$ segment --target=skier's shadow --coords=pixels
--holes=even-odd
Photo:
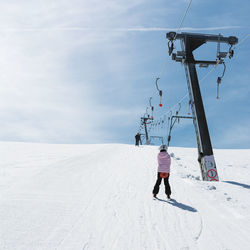
[[[178,207],[178,208],[192,212],[197,212],[197,209],[196,209],[192,207],[176,201],[175,199],[167,200],[157,198],[159,201],[167,203],[172,205],[173,206]]]

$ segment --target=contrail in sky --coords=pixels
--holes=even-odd
[[[168,31],[173,31],[177,30],[177,28],[159,27],[142,27],[122,28],[96,28],[76,27],[59,27],[45,28],[31,27],[29,28],[0,28],[0,32],[41,32],[62,31],[91,31],[118,32],[147,32]],[[183,27],[182,26],[181,31],[207,31],[232,29],[236,29],[245,28],[241,26],[220,26],[218,27]]]
[[[216,30],[231,29],[235,29],[244,28],[241,26],[222,26],[220,27],[205,27],[207,28],[202,27],[198,28],[192,27],[182,27],[181,30],[184,31],[205,31]],[[122,29],[120,30],[129,31],[146,31],[144,32],[153,31],[170,31],[177,30],[177,28],[159,28],[155,27],[149,28],[142,28],[138,27],[140,28],[132,28]]]

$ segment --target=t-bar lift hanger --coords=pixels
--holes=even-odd
[[[157,77],[156,80],[156,82],[155,82],[157,90],[159,91],[160,101],[159,107],[162,107],[162,90],[159,89],[158,84],[158,80],[161,78]]]

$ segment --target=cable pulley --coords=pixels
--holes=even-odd
[[[224,58],[226,58],[229,52],[222,52],[220,51],[220,47],[221,39],[220,41],[221,37],[221,35],[220,33],[218,37],[217,50],[217,62],[221,64],[222,63]]]

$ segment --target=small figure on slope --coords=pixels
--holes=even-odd
[[[170,171],[171,160],[170,156],[167,151],[167,146],[165,145],[161,145],[159,149],[160,151],[157,158],[158,160],[158,167],[157,180],[153,190],[153,196],[155,199],[159,191],[160,185],[163,178],[164,180],[165,188],[165,192],[167,196],[168,200],[169,198],[170,200],[171,190],[169,183],[169,179]]]
[[[135,145],[138,146],[139,146],[139,142],[142,146],[141,136],[139,132],[138,132],[135,137],[136,142]]]

